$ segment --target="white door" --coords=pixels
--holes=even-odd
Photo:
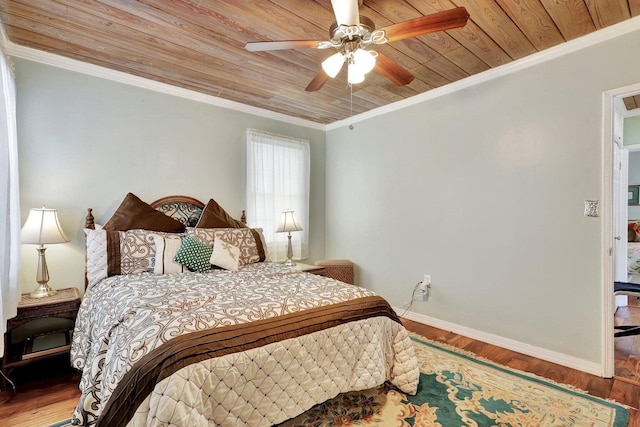
[[[614,281],[627,282],[627,234],[628,212],[628,150],[622,147],[621,138],[617,137],[614,130],[614,148],[613,152],[614,162],[613,180],[614,188],[614,210],[613,221],[615,238],[613,250],[614,272]],[[627,296],[616,296],[615,303],[616,308],[620,306],[627,305]]]
[[[615,281],[627,281],[627,234],[628,212],[627,202],[628,198],[628,151],[617,144],[614,144],[614,166],[615,168],[613,176],[614,182],[614,205],[615,215],[614,220],[615,234],[614,260],[615,266]]]

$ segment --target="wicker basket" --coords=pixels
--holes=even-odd
[[[332,278],[350,284],[354,284],[354,264],[349,260],[320,260],[315,262],[315,265],[325,267],[325,277]]]

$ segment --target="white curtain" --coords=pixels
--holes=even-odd
[[[296,219],[304,231],[292,232],[293,259],[299,260],[308,258],[310,150],[309,141],[292,138],[247,128],[246,136],[247,182],[247,222],[253,228],[262,228],[267,244],[271,261],[285,261],[288,243],[288,233],[276,233],[275,231],[280,221],[282,212],[286,210],[293,210]]]
[[[1,79],[0,92],[0,319],[2,323],[0,327],[0,338],[6,330],[6,321],[16,315],[18,302],[20,297],[19,278],[20,250],[20,229],[21,223],[19,198],[16,117],[15,80],[8,61],[3,52],[0,50],[0,75]],[[4,355],[4,339],[0,339],[0,356]]]

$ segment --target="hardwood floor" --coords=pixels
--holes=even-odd
[[[12,375],[18,388],[16,393],[4,391],[0,393],[0,425],[16,427],[43,427],[65,419],[69,418],[79,398],[78,384],[80,375],[67,366],[67,361],[63,359],[35,370],[21,370]],[[407,329],[433,340],[439,341],[474,353],[489,360],[514,368],[534,373],[560,383],[569,384],[586,391],[595,396],[612,399],[631,407],[629,427],[640,427],[640,414],[638,407],[640,400],[640,384],[631,378],[623,378],[605,379],[468,338],[454,333],[434,328],[408,320],[404,320]],[[616,360],[621,362],[620,373],[626,375],[634,365],[637,375],[640,346],[638,341],[624,340],[617,338],[616,343]],[[630,307],[616,313],[616,322],[633,322],[640,319],[640,307]]]
[[[71,368],[67,357],[60,356],[28,368],[17,369],[12,373],[11,378],[15,383],[17,392],[5,391],[0,392],[0,425],[15,427],[43,427],[70,418],[80,396],[78,386],[80,378],[79,372]]]
[[[640,386],[640,334],[633,336],[615,338],[615,376],[616,376]],[[640,325],[640,299],[630,297],[629,305],[617,309],[615,317],[615,325]]]

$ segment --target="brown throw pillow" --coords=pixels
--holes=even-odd
[[[186,228],[183,224],[159,211],[156,210],[148,204],[144,202],[132,193],[128,193],[116,211],[103,228],[106,230],[126,231],[132,229],[139,229],[175,233],[183,232]]]
[[[203,210],[199,220],[195,228],[247,228],[246,224],[234,219],[214,200],[211,198]]]

